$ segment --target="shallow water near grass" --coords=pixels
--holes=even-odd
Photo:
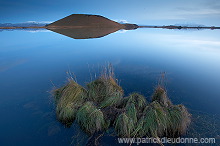
[[[214,134],[205,134],[211,137],[217,137],[219,133],[219,122],[212,127],[216,120],[220,113],[220,76],[220,43],[219,30],[184,31],[176,30],[154,29],[138,29],[127,31],[119,31],[100,38],[86,39],[73,39],[57,33],[49,31],[36,32],[20,31],[4,31],[0,32],[1,41],[0,50],[0,112],[1,116],[0,125],[0,135],[1,145],[67,145],[79,143],[82,138],[79,128],[75,125],[70,128],[66,128],[56,120],[53,99],[49,93],[53,88],[54,85],[58,87],[65,83],[68,71],[74,72],[78,83],[84,85],[92,80],[98,75],[101,70],[103,65],[110,63],[114,66],[116,77],[124,90],[126,95],[132,92],[138,92],[145,95],[149,101],[161,72],[166,72],[166,86],[169,98],[176,104],[182,103],[188,108],[191,113],[205,113],[205,117],[209,119],[210,128],[217,129]],[[101,140],[102,145],[115,145],[117,142],[114,137],[110,138],[103,137]],[[80,137],[77,141],[75,137]],[[196,131],[203,132],[201,129]]]

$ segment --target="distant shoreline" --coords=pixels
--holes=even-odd
[[[211,30],[216,29],[220,29],[220,27],[214,27],[216,26],[208,27],[192,27],[182,26],[170,25],[168,26],[140,26],[137,28],[156,28],[171,29],[213,29]]]
[[[45,28],[46,30],[46,26],[37,27],[33,26],[34,27],[0,27],[0,29],[27,29],[31,28],[36,29],[40,29]]]
[[[69,29],[73,28],[71,29],[76,28],[85,28],[85,26],[55,26],[51,27],[43,26],[36,27],[38,26],[31,26],[29,27],[0,27],[0,29],[31,29],[29,28],[34,29]],[[138,26],[138,28],[156,28],[171,29],[209,29],[213,30],[216,29],[220,29],[220,27],[213,27],[215,26],[209,27],[194,27],[180,26],[170,25],[168,26]]]

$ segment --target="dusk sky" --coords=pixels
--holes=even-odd
[[[39,22],[44,21],[55,21],[71,14],[96,14],[104,16],[110,19],[118,21],[125,20],[131,23],[146,25],[159,25],[182,24],[198,24],[220,26],[220,0],[186,0],[182,1],[170,0],[153,0],[155,1],[139,0],[136,1],[132,0],[113,0],[109,1],[105,0],[95,0],[91,1],[83,0],[21,0],[0,0],[0,23],[15,23],[20,22],[35,21]]]

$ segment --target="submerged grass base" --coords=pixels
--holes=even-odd
[[[58,89],[54,90],[54,95],[56,106],[56,112],[58,120],[65,124],[71,125],[75,118],[82,130],[90,135],[100,131],[104,131],[111,127],[114,127],[115,131],[119,137],[164,137],[162,136],[171,137],[177,137],[185,133],[191,121],[191,116],[184,105],[173,105],[168,97],[165,89],[159,85],[155,90],[151,102],[147,102],[145,97],[137,93],[130,94],[128,97],[123,97],[123,90],[117,83],[113,76],[109,75],[105,75],[87,84],[87,89],[84,88],[71,79],[65,86]]]

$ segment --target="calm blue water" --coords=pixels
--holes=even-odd
[[[159,29],[137,29],[139,30],[120,31],[98,39],[92,39],[76,40],[50,31],[42,32],[12,31],[4,31],[0,32],[1,43],[0,44],[0,113],[1,117],[0,124],[0,139],[1,145],[70,145],[72,141],[72,137],[77,130],[77,127],[66,128],[56,120],[53,102],[50,92],[54,85],[59,86],[64,84],[67,76],[66,71],[73,71],[77,78],[77,82],[83,85],[88,82],[100,71],[102,66],[110,62],[114,65],[116,77],[119,79],[121,85],[127,94],[135,91],[144,94],[149,100],[161,71],[162,72],[166,71],[168,95],[175,104],[183,103],[191,110],[195,110],[212,114],[220,115],[220,43],[219,30],[185,31],[179,31]]]

